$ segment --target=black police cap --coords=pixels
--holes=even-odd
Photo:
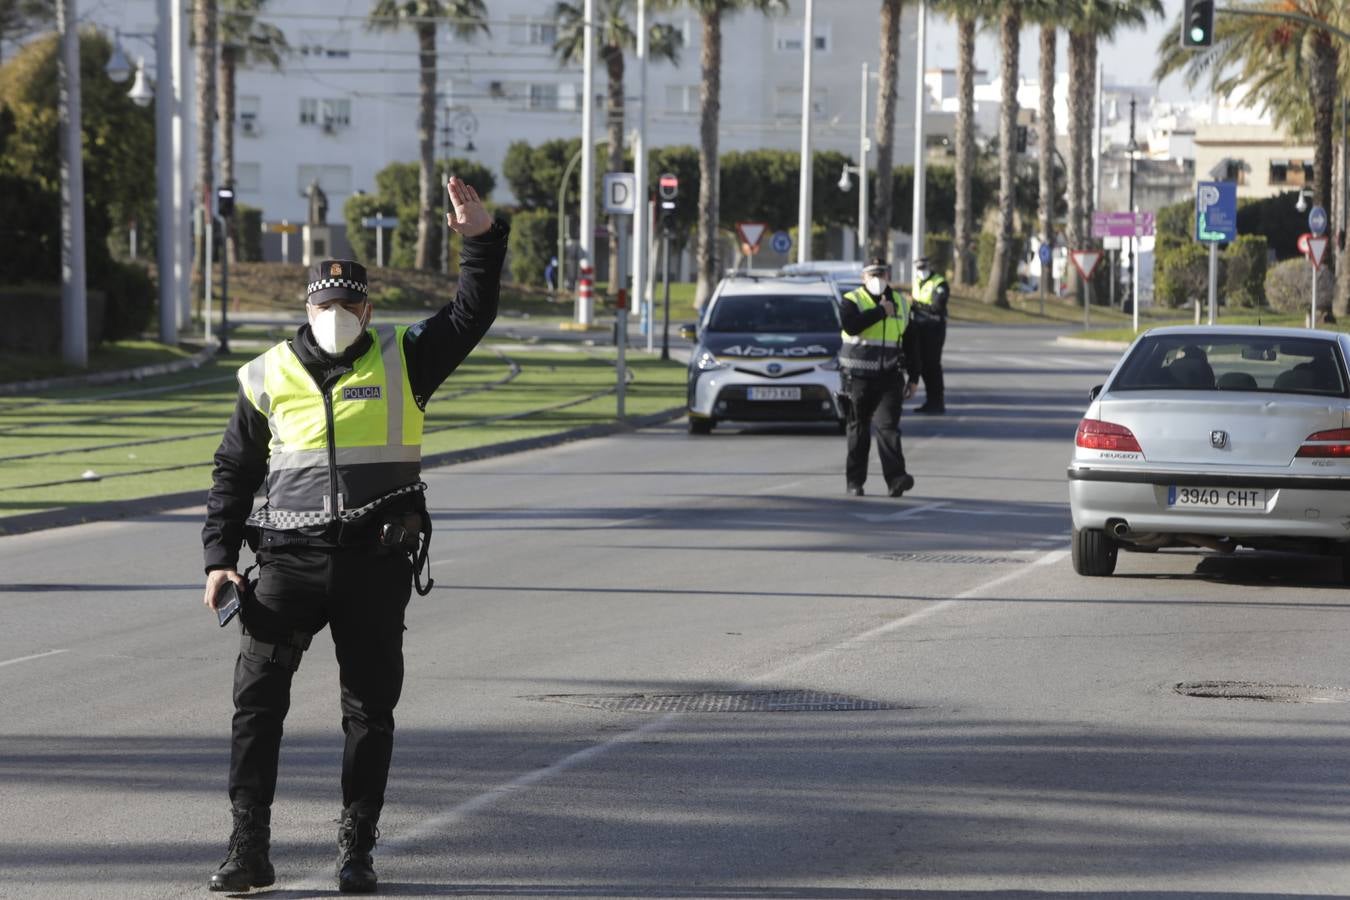
[[[321,261],[310,266],[308,274],[307,303],[319,304],[337,301],[368,300],[368,281],[365,267],[359,263],[351,260],[331,259]]]

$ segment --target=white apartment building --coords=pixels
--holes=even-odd
[[[278,72],[266,66],[241,67],[237,78],[236,188],[239,201],[262,208],[265,221],[303,221],[307,211],[304,189],[316,178],[330,199],[330,221],[338,222],[343,202],[356,190],[373,191],[375,173],[391,162],[417,160],[418,55],[412,30],[372,31],[366,26],[371,0],[271,0],[260,18],[284,30],[292,51]],[[499,172],[509,144],[580,136],[582,75],[580,65],[560,66],[552,48],[557,32],[552,0],[491,0],[489,34],[466,40],[439,29],[437,156],[468,156]],[[732,14],[723,20],[720,150],[800,147],[804,0],[794,0],[786,15]],[[814,148],[837,150],[856,158],[859,143],[861,67],[865,61],[877,72],[879,8],[875,0],[832,0],[815,4],[812,137]],[[649,20],[674,24],[685,38],[679,65],[655,61],[648,67],[648,147],[698,143],[701,32],[698,16],[685,8],[649,16]],[[902,31],[895,163],[906,163],[912,153],[916,21],[913,5],[906,7]],[[155,27],[153,0],[127,0],[91,7],[86,18],[106,31],[149,32]],[[631,52],[626,59],[626,128],[633,128],[639,104],[637,68]],[[604,139],[605,70],[597,60],[595,80],[597,141]],[[511,202],[510,191],[500,176],[493,200]],[[144,53],[153,66],[153,52],[127,42],[128,53]],[[875,102],[874,78],[868,121],[869,130]]]

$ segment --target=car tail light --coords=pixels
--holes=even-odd
[[[1350,459],[1350,429],[1335,429],[1313,433],[1309,435],[1296,453],[1296,457],[1311,458],[1345,458]]]
[[[1078,447],[1089,449],[1142,453],[1142,449],[1131,431],[1126,427],[1113,423],[1095,419],[1083,419],[1077,430],[1075,442]]]

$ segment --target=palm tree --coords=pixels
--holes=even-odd
[[[1001,98],[999,136],[999,209],[995,248],[984,299],[986,303],[1007,308],[1007,272],[1010,257],[1015,251],[1013,244],[1013,223],[1015,203],[1015,134],[1017,115],[1018,60],[1024,1],[1020,0],[1004,0],[999,19]]]
[[[624,170],[623,145],[625,115],[624,96],[625,52],[636,47],[636,36],[627,19],[634,0],[601,0],[598,16],[600,24],[596,32],[599,59],[605,65],[607,81],[607,171],[616,172]],[[554,14],[558,30],[554,50],[563,64],[580,62],[584,52],[584,6],[563,0],[555,5]],[[683,40],[681,32],[669,24],[654,24],[648,30],[648,52],[650,58],[667,60],[678,65]],[[612,287],[618,271],[618,218],[612,215],[609,220],[610,266],[609,280]]]
[[[1262,104],[1279,124],[1294,132],[1307,129],[1305,109],[1310,107],[1314,154],[1314,197],[1324,209],[1332,210],[1332,136],[1334,116],[1340,92],[1338,74],[1344,62],[1336,39],[1328,30],[1308,22],[1273,16],[1223,14],[1216,19],[1213,46],[1202,51],[1186,50],[1180,46],[1181,21],[1165,36],[1159,50],[1159,62],[1155,75],[1160,78],[1181,70],[1192,87],[1207,76],[1213,93],[1222,96],[1244,86],[1249,104]],[[1341,29],[1350,24],[1350,13],[1342,0],[1285,0],[1277,4],[1248,4],[1246,8],[1287,12]],[[1331,266],[1336,242],[1329,242],[1324,265]],[[1338,277],[1337,293],[1342,294],[1341,282],[1350,282],[1350,278]]]
[[[745,9],[767,13],[787,9],[787,0],[686,0],[699,15],[701,22],[700,64],[701,68],[699,169],[700,179],[698,204],[697,279],[695,303],[700,309],[711,294],[719,275],[717,253],[719,210],[718,186],[719,181],[718,145],[720,118],[720,74],[722,51],[721,26],[723,14]]]
[[[214,206],[213,177],[216,84],[217,0],[198,0],[193,9],[192,20],[196,75],[197,143],[195,189],[198,202],[203,203],[203,215],[210,218]],[[194,269],[205,260],[199,243],[199,252],[194,255]]]
[[[875,118],[876,152],[876,189],[869,219],[871,235],[863,236],[871,256],[886,257],[892,218],[892,195],[895,115],[897,96],[896,84],[899,59],[899,29],[902,10],[902,0],[881,0],[881,20],[880,67],[878,79],[878,99]],[[865,159],[862,164],[865,178],[866,163]]]
[[[378,0],[369,17],[369,27],[375,30],[393,29],[405,24],[412,25],[417,38],[419,66],[419,109],[417,123],[419,146],[419,207],[414,264],[417,269],[431,268],[432,250],[438,239],[436,214],[440,201],[440,192],[435,170],[434,146],[437,94],[437,58],[436,35],[439,24],[448,23],[456,37],[471,40],[480,32],[489,33],[485,0]]]
[[[1041,18],[1039,68],[1038,161],[1039,169],[1039,213],[1042,241],[1050,247],[1054,247],[1055,173],[1055,111],[1054,90],[1056,81],[1057,15],[1049,18]],[[1044,267],[1040,279],[1042,298],[1048,292]]]
[[[266,63],[279,70],[282,54],[290,49],[283,32],[275,26],[257,21],[257,15],[267,0],[224,0],[219,23],[220,38],[218,84],[218,117],[221,123],[220,176],[222,185],[232,185],[234,181],[234,137],[236,72],[239,64]],[[233,223],[226,224],[226,256],[231,264],[238,262]]]

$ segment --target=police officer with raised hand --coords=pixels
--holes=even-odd
[[[293,676],[314,633],[329,625],[340,671],[341,724],[344,735],[336,885],[343,892],[372,893],[378,886],[372,858],[392,753],[395,708],[402,689],[404,616],[414,581],[425,594],[421,578],[431,529],[420,474],[423,411],[433,392],[483,338],[496,316],[509,228],[491,218],[473,187],[454,176],[446,186],[453,207],[448,226],[465,238],[455,299],[427,319],[410,326],[371,325],[372,309],[365,267],[351,260],[326,260],[309,269],[306,325],[240,369],[238,402],[217,453],[203,534],[206,577],[204,603],[215,610],[227,581],[243,592],[241,648],[235,666],[229,794],[234,819],[226,859],[208,881],[212,891],[243,891],[275,881],[270,857],[270,814],[276,786],[279,749]],[[241,544],[246,539],[256,555],[258,577],[251,592],[237,567]],[[253,510],[254,494],[265,485],[267,499]]]
[[[916,387],[917,374],[913,332],[909,328],[909,304],[888,285],[889,266],[884,259],[874,258],[863,268],[864,285],[846,294],[840,306],[843,340],[839,358],[843,391],[847,398],[846,488],[849,494],[862,497],[867,474],[873,422],[876,426],[879,456],[889,495],[896,498],[914,486],[914,478],[906,471],[899,426],[903,401],[912,397]]]
[[[919,356],[920,369],[925,393],[925,402],[914,410],[919,413],[941,415],[945,413],[945,393],[943,369],[941,360],[947,327],[949,285],[943,273],[933,271],[927,257],[921,257],[916,261],[913,285],[912,320]]]

